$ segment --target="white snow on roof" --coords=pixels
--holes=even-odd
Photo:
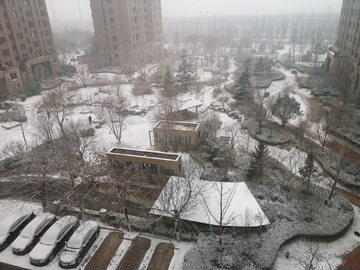
[[[226,182],[215,182],[200,180],[192,180],[190,185],[192,190],[196,190],[201,187],[201,194],[195,198],[191,198],[186,209],[182,215],[181,219],[191,221],[218,226],[221,214],[222,213],[223,221],[221,225],[231,227],[256,227],[271,224],[267,218],[244,181],[240,183]],[[172,217],[172,212],[179,209],[183,206],[181,198],[187,193],[189,189],[186,185],[178,184],[186,181],[182,178],[173,176],[169,180],[167,184],[152,207],[150,213],[163,216]],[[182,191],[175,192],[168,202],[164,203],[165,193],[177,188],[180,189],[183,187]],[[222,200],[223,206],[221,212],[220,203]]]
[[[185,103],[181,105],[179,109],[180,111],[185,110],[196,107],[202,106],[204,103],[198,100],[194,99],[189,99],[191,100],[185,101]]]

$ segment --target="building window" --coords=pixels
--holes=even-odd
[[[50,45],[52,45],[52,40],[47,40],[47,44]]]
[[[39,43],[37,42],[33,42],[33,47],[39,47]]]
[[[184,140],[183,139],[183,135],[176,135],[175,138],[176,143],[179,144],[183,144]]]
[[[18,15],[16,11],[11,11],[12,17],[16,18],[17,16],[18,18]]]
[[[44,6],[43,0],[38,0],[38,5],[40,6]]]
[[[1,23],[0,26],[0,32],[3,32],[3,28]]]
[[[112,8],[108,8],[108,12],[109,14],[113,14],[113,9]]]
[[[21,43],[20,46],[20,47],[22,50],[26,50],[26,46],[25,43]]]
[[[48,21],[47,20],[43,20],[43,26],[48,26]]]
[[[175,168],[171,166],[164,166],[160,165],[160,173],[161,175],[165,175],[170,176],[175,175]]]
[[[7,17],[8,19],[7,12],[3,12],[3,16],[6,20]]]
[[[15,73],[11,73],[10,76],[12,80],[16,80],[17,78],[17,74]]]
[[[36,56],[36,57],[40,57],[41,55],[41,51],[37,51],[35,52]]]
[[[28,54],[23,54],[23,58],[24,60],[28,60],[29,58]]]
[[[45,36],[50,36],[50,31],[49,30],[45,30]]]
[[[33,53],[33,52],[32,48],[29,48],[29,52],[32,53]]]
[[[108,5],[109,4],[112,4],[112,0],[107,0]]]
[[[27,33],[28,33],[27,27],[24,27],[24,32]]]
[[[9,0],[9,6],[15,6],[14,0]]]
[[[35,25],[34,21],[29,21],[28,23],[28,27],[35,27]]]
[[[20,12],[22,12],[22,8],[19,4],[18,8]]]
[[[12,42],[14,40],[13,35],[10,34],[9,37],[9,38]]]
[[[115,41],[117,41],[117,37],[116,36],[112,36],[112,40]]]
[[[4,37],[0,37],[0,44],[6,44],[6,38]]]
[[[26,6],[30,6],[29,0],[23,0],[23,6],[28,7]]]
[[[114,50],[118,50],[118,45],[114,45]]]
[[[136,12],[136,8],[134,6],[133,11],[134,15]]]
[[[119,54],[115,54],[115,58],[119,58]]]
[[[156,133],[156,141],[159,142],[163,142],[163,134],[161,133]]]
[[[27,43],[30,44],[30,39],[28,38],[26,38]]]
[[[45,10],[41,10],[40,13],[41,16],[46,16],[46,14]]]
[[[137,17],[135,15],[134,20],[135,24],[137,21]]]
[[[115,27],[111,27],[111,32],[116,32]]]
[[[157,171],[157,165],[151,164],[145,164],[144,162],[143,166],[143,170],[145,174],[152,174],[156,175],[158,174]]]
[[[16,29],[20,29],[21,27],[20,23],[19,22],[15,22],[14,25]]]
[[[5,65],[8,67],[12,67],[13,66],[13,62],[11,61],[7,61],[9,62],[5,62]]]
[[[167,144],[168,143],[173,143],[173,136],[170,134],[165,134]]]
[[[110,23],[114,23],[114,18],[112,17],[110,17],[109,21],[110,19]]]
[[[25,15],[28,17],[32,17],[32,12],[30,11],[25,11]]]
[[[25,23],[25,19],[22,15],[21,20],[24,24]]]
[[[189,145],[194,145],[194,137],[192,136],[186,136],[186,144]]]
[[[36,36],[37,38],[37,32],[33,31],[31,32],[30,33],[31,37],[35,38]]]
[[[24,37],[22,33],[17,33],[18,40],[19,39],[23,39]]]
[[[10,51],[7,49],[3,50],[2,49],[2,54],[5,58],[5,56],[9,56],[10,55]]]

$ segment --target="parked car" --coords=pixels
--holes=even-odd
[[[31,220],[35,218],[35,214],[32,212],[26,212],[22,213],[18,213],[11,216],[7,218],[3,221],[0,224],[0,251],[1,251],[7,248],[10,243],[19,235],[21,231]]]
[[[38,242],[43,234],[49,229],[51,225],[55,223],[57,219],[55,215],[48,213],[43,213],[35,218],[22,230],[20,234],[15,240],[12,245],[12,250],[14,254],[19,255],[24,255],[32,250]]]
[[[100,229],[98,223],[94,221],[87,221],[77,229],[67,243],[64,250],[60,253],[59,258],[59,266],[63,268],[73,268],[78,266],[81,262],[87,252],[96,239],[98,238]]]
[[[55,256],[64,246],[66,241],[70,238],[72,234],[75,230],[79,222],[77,218],[73,216],[64,216],[53,224],[50,228],[43,236],[39,242],[30,253],[30,263],[37,266],[42,266],[47,264],[53,260]]]

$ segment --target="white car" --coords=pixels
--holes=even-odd
[[[30,263],[37,266],[42,266],[47,264],[52,261],[57,253],[62,249],[66,242],[71,236],[77,226],[79,222],[77,218],[73,216],[64,216],[53,224],[49,230],[45,233],[39,242],[30,253]]]
[[[35,245],[37,244],[41,237],[50,227],[57,219],[54,214],[48,213],[43,213],[34,219],[22,230],[20,234],[15,240],[12,245],[12,250],[14,254],[19,255],[23,255],[27,253],[32,250]]]
[[[63,268],[73,268],[78,266],[81,262],[87,252],[96,239],[98,238],[100,229],[98,223],[94,221],[87,221],[77,229],[71,237],[67,243],[64,250],[60,253],[59,258],[59,266]]]

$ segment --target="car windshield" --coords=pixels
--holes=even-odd
[[[41,239],[41,243],[45,245],[51,245],[55,244],[55,243],[57,239],[57,234],[51,233],[46,233]]]
[[[67,244],[67,247],[75,249],[78,249],[82,246],[82,242],[83,238],[81,237],[75,237],[71,238]]]
[[[34,234],[35,230],[36,229],[28,226],[27,225],[21,233],[21,236],[25,238],[32,238]]]

